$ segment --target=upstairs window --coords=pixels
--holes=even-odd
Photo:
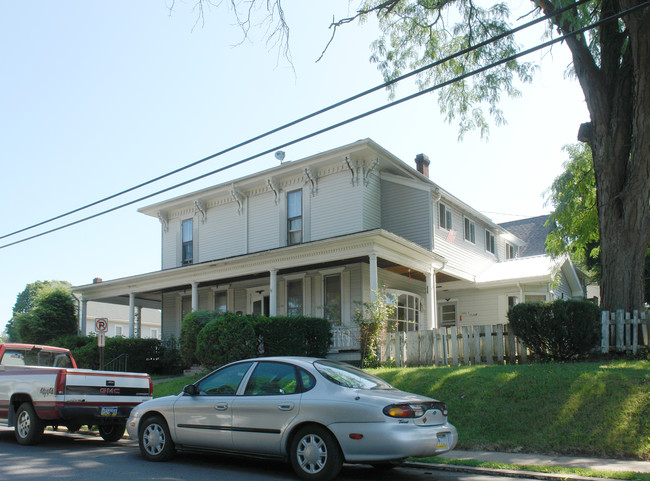
[[[302,190],[298,190],[287,193],[287,235],[288,245],[300,244],[302,241]]]
[[[182,265],[187,265],[193,263],[193,219],[187,219],[182,222]]]
[[[486,244],[486,251],[491,252],[489,253],[495,254],[495,237],[490,231],[486,230],[486,234],[485,238]]]
[[[476,243],[475,234],[475,223],[471,220],[465,217],[464,222],[464,236],[465,240],[474,244]]]
[[[506,259],[514,259],[518,257],[518,248],[508,243],[506,243]]]
[[[452,226],[452,213],[444,204],[440,203],[439,206],[439,223],[440,227],[447,230],[451,230]]]

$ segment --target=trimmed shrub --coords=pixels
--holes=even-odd
[[[118,338],[106,338],[106,345],[104,349],[104,363],[109,362],[122,354],[128,354],[127,370],[131,372],[145,372],[151,374],[175,374],[182,371],[182,365],[179,352],[174,340],[161,341],[157,339],[148,339],[126,338],[116,337]],[[82,346],[72,349],[72,354],[80,368],[101,369],[99,365],[99,350],[96,337],[88,337],[91,341]]]
[[[200,332],[209,322],[220,316],[216,311],[202,310],[197,310],[186,315],[182,322],[180,336],[179,340],[180,344],[180,355],[185,366],[190,366],[198,362],[196,355],[197,339]]]
[[[196,357],[200,363],[209,370],[230,362],[251,357],[258,356],[258,342],[254,326],[255,317],[236,315],[228,313],[209,322],[200,332],[197,339]]]
[[[326,319],[295,316],[293,317],[275,317],[271,318],[259,317],[254,319],[256,332],[260,343],[260,349],[264,356],[297,356],[324,357],[327,353],[332,340],[331,323]]]
[[[514,333],[523,340],[529,349],[543,360],[571,360],[584,357],[599,345],[601,336],[600,321],[600,308],[589,301],[559,300],[548,303],[523,303],[513,306],[507,314]]]

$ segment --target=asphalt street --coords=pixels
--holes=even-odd
[[[97,480],[186,481],[250,481],[297,480],[289,465],[281,462],[207,454],[181,453],[171,461],[163,463],[152,463],[141,458],[136,442],[125,439],[113,444],[106,444],[100,437],[92,435],[46,432],[42,443],[35,446],[21,446],[17,444],[12,429],[0,428],[0,480],[22,481],[55,480],[86,481],[90,479]],[[339,477],[340,481],[390,481],[507,481],[515,478],[469,473],[453,473],[428,469],[398,468],[385,472],[366,466],[345,465]]]

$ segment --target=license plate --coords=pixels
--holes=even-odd
[[[437,449],[447,448],[448,446],[448,436],[445,434],[440,434],[438,435],[437,436]]]
[[[118,412],[118,408],[116,407],[102,407],[101,410],[100,415],[103,416],[109,417],[113,417],[117,416]]]

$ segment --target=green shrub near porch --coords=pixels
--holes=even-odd
[[[270,317],[250,315],[237,315],[228,313],[214,318],[201,329],[196,340],[196,357],[201,364],[209,369],[234,361],[250,357],[265,356],[300,356],[323,357],[327,354],[332,336],[330,322],[325,319],[299,316],[286,316]],[[183,346],[183,339],[188,338],[181,331],[181,352],[189,351],[190,346]],[[188,330],[197,328],[193,320]]]

